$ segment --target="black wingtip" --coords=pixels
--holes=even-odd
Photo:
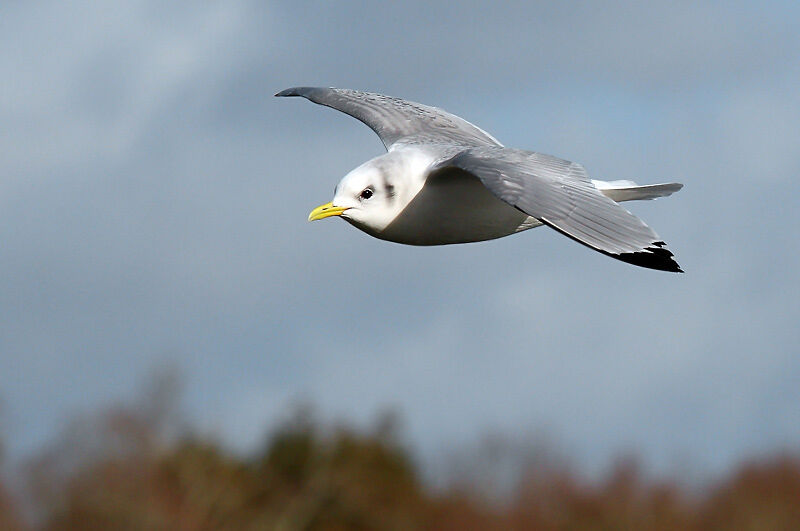
[[[684,272],[679,265],[674,259],[673,253],[666,248],[665,242],[661,241],[657,241],[651,246],[644,249],[643,251],[631,253],[624,253],[612,256],[624,262],[634,265],[657,270],[680,273]]]
[[[323,91],[328,90],[322,87],[313,87],[304,86],[300,87],[294,87],[288,88],[279,92],[274,95],[276,97],[290,97],[297,96],[304,97],[309,99],[313,99],[313,97]]]
[[[298,92],[298,87],[295,87],[291,88],[285,89],[274,94],[275,97],[282,97],[295,96],[299,95]]]
[[[655,241],[649,246],[640,251],[620,254],[611,253],[588,244],[563,230],[559,227],[553,224],[545,218],[540,218],[540,221],[568,237],[580,243],[605,255],[633,265],[662,271],[682,273],[684,272],[674,259],[672,252],[667,249],[665,241]]]

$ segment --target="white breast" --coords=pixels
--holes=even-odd
[[[507,204],[492,194],[476,177],[457,169],[446,169],[428,177],[421,189],[400,214],[382,232],[372,234],[379,238],[400,243],[415,245],[438,245],[482,241],[501,237],[537,226],[541,223]]]

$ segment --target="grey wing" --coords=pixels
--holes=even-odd
[[[648,225],[616,203],[599,192],[591,182],[582,165],[547,155],[520,150],[501,148],[477,148],[466,150],[439,164],[439,168],[455,166],[476,176],[491,192],[504,201],[562,233],[600,252],[623,261],[644,267],[668,271],[682,272],[666,245]]]
[[[359,120],[376,132],[387,149],[396,143],[408,144],[439,143],[454,144],[464,146],[502,146],[499,142],[486,132],[459,117],[437,108],[375,93],[363,92],[347,89],[312,87],[294,87],[279,92],[274,96],[301,96],[315,103],[330,107],[352,116]]]

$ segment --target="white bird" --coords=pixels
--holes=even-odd
[[[638,266],[667,271],[682,272],[666,245],[649,226],[619,205],[617,201],[651,199],[669,195],[683,187],[680,183],[669,183],[640,186],[631,181],[592,181],[580,164],[539,153],[505,147],[488,133],[461,118],[440,109],[380,94],[333,88],[296,87],[279,92],[275,96],[299,96],[353,116],[377,132],[388,152],[370,160],[346,174],[336,187],[333,200],[314,209],[309,216],[310,221],[338,215],[358,228],[377,238],[410,245],[439,245],[481,241],[502,237],[544,224],[601,253]]]

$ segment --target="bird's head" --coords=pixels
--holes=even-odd
[[[396,218],[419,189],[408,176],[405,166],[398,164],[398,158],[387,154],[367,162],[348,173],[335,188],[333,200],[312,210],[307,220],[312,221],[334,216],[339,216],[366,232],[373,234],[379,233]]]

